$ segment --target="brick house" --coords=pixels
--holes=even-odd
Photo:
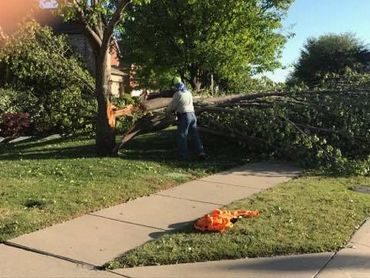
[[[53,29],[54,33],[59,35],[62,34],[66,35],[69,42],[72,46],[81,56],[86,65],[86,66],[90,73],[94,75],[95,69],[95,57],[88,39],[84,33],[83,26],[77,22],[64,22],[62,18],[55,16],[51,9],[43,9],[38,12],[36,19],[42,26],[49,26]],[[130,67],[124,67],[120,62],[120,52],[118,44],[115,39],[112,43],[110,50],[111,58],[110,60],[111,64],[111,74],[110,83],[112,96],[119,97],[126,93],[130,93],[132,89],[130,86]]]

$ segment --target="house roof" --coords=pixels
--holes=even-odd
[[[41,25],[46,26],[50,26],[56,34],[80,34],[84,32],[84,28],[82,24],[78,22],[73,21],[69,22],[65,22],[62,17],[59,16],[54,13],[54,10],[50,9],[43,9],[38,12],[35,16],[36,21],[40,23]]]
[[[128,74],[124,72],[118,68],[114,66],[112,66],[111,69],[111,73],[112,75],[125,76]]]

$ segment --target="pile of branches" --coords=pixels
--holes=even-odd
[[[304,165],[321,167],[345,174],[370,174],[369,164],[370,146],[370,91],[362,90],[352,90],[350,91],[316,91],[294,92],[276,92],[228,96],[195,101],[196,112],[198,117],[200,131],[215,136],[222,136],[234,140],[254,153],[261,154],[298,161]],[[174,117],[168,117],[162,109],[169,103],[170,98],[165,98],[159,97],[143,102],[146,111],[153,111],[149,113],[144,113],[129,132],[124,135],[121,146],[139,134],[163,129],[176,122]]]

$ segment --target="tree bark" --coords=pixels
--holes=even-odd
[[[109,49],[100,52],[97,58],[96,69],[96,94],[98,106],[98,112],[96,126],[96,151],[98,155],[106,156],[112,154],[115,146],[115,127],[109,125],[108,107],[110,91],[109,81],[110,79],[110,60]]]
[[[193,79],[193,87],[196,92],[199,92],[201,88],[202,84],[201,79],[197,76],[196,75]]]
[[[124,15],[124,10],[133,2],[130,0],[119,0],[115,1],[115,9],[109,10],[113,12],[109,17],[102,10],[96,11],[93,22],[89,18],[90,12],[96,9],[99,3],[104,5],[106,10],[110,9],[103,4],[107,1],[100,0],[84,1],[74,1],[66,0],[58,1],[61,7],[65,7],[72,8],[74,13],[76,13],[76,18],[84,26],[86,34],[91,44],[95,57],[96,68],[95,71],[95,91],[98,107],[96,123],[96,151],[98,155],[112,155],[115,145],[115,132],[114,121],[109,120],[112,112],[111,105],[109,101],[111,91],[110,86],[111,70],[109,50],[115,28]]]
[[[202,84],[201,76],[200,75],[200,70],[195,66],[197,65],[192,65],[189,70],[190,73],[190,77],[192,89],[196,92],[200,91]]]
[[[210,87],[211,95],[215,94],[214,93],[214,76],[212,73],[210,76]]]

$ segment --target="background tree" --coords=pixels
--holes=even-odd
[[[140,3],[149,2],[146,0],[59,0],[61,14],[68,20],[77,20],[82,23],[89,39],[96,59],[95,81],[95,90],[98,108],[96,127],[96,145],[97,153],[101,155],[107,155],[111,154],[115,146],[115,134],[114,127],[109,125],[107,110],[110,96],[110,88],[109,84],[110,76],[110,54],[109,52],[112,40],[117,24],[122,21],[128,8]]]
[[[214,75],[216,79],[235,79],[242,73],[253,73],[268,69],[272,69],[278,65],[277,58],[286,38],[277,32],[281,25],[281,19],[293,0],[254,0],[250,1],[236,0],[221,1],[211,0],[184,0],[180,1],[165,0],[161,1],[153,1],[149,4],[136,7],[128,12],[129,16],[122,26],[124,60],[140,65],[143,72],[149,75],[154,73],[177,72],[197,90]]]
[[[303,82],[310,87],[316,86],[329,74],[343,74],[349,69],[355,72],[361,72],[370,61],[367,47],[354,35],[350,33],[346,33],[344,34],[329,34],[321,36],[318,38],[311,38],[307,40],[301,53],[298,62],[294,65],[294,70],[290,78],[290,83],[299,82]]]

